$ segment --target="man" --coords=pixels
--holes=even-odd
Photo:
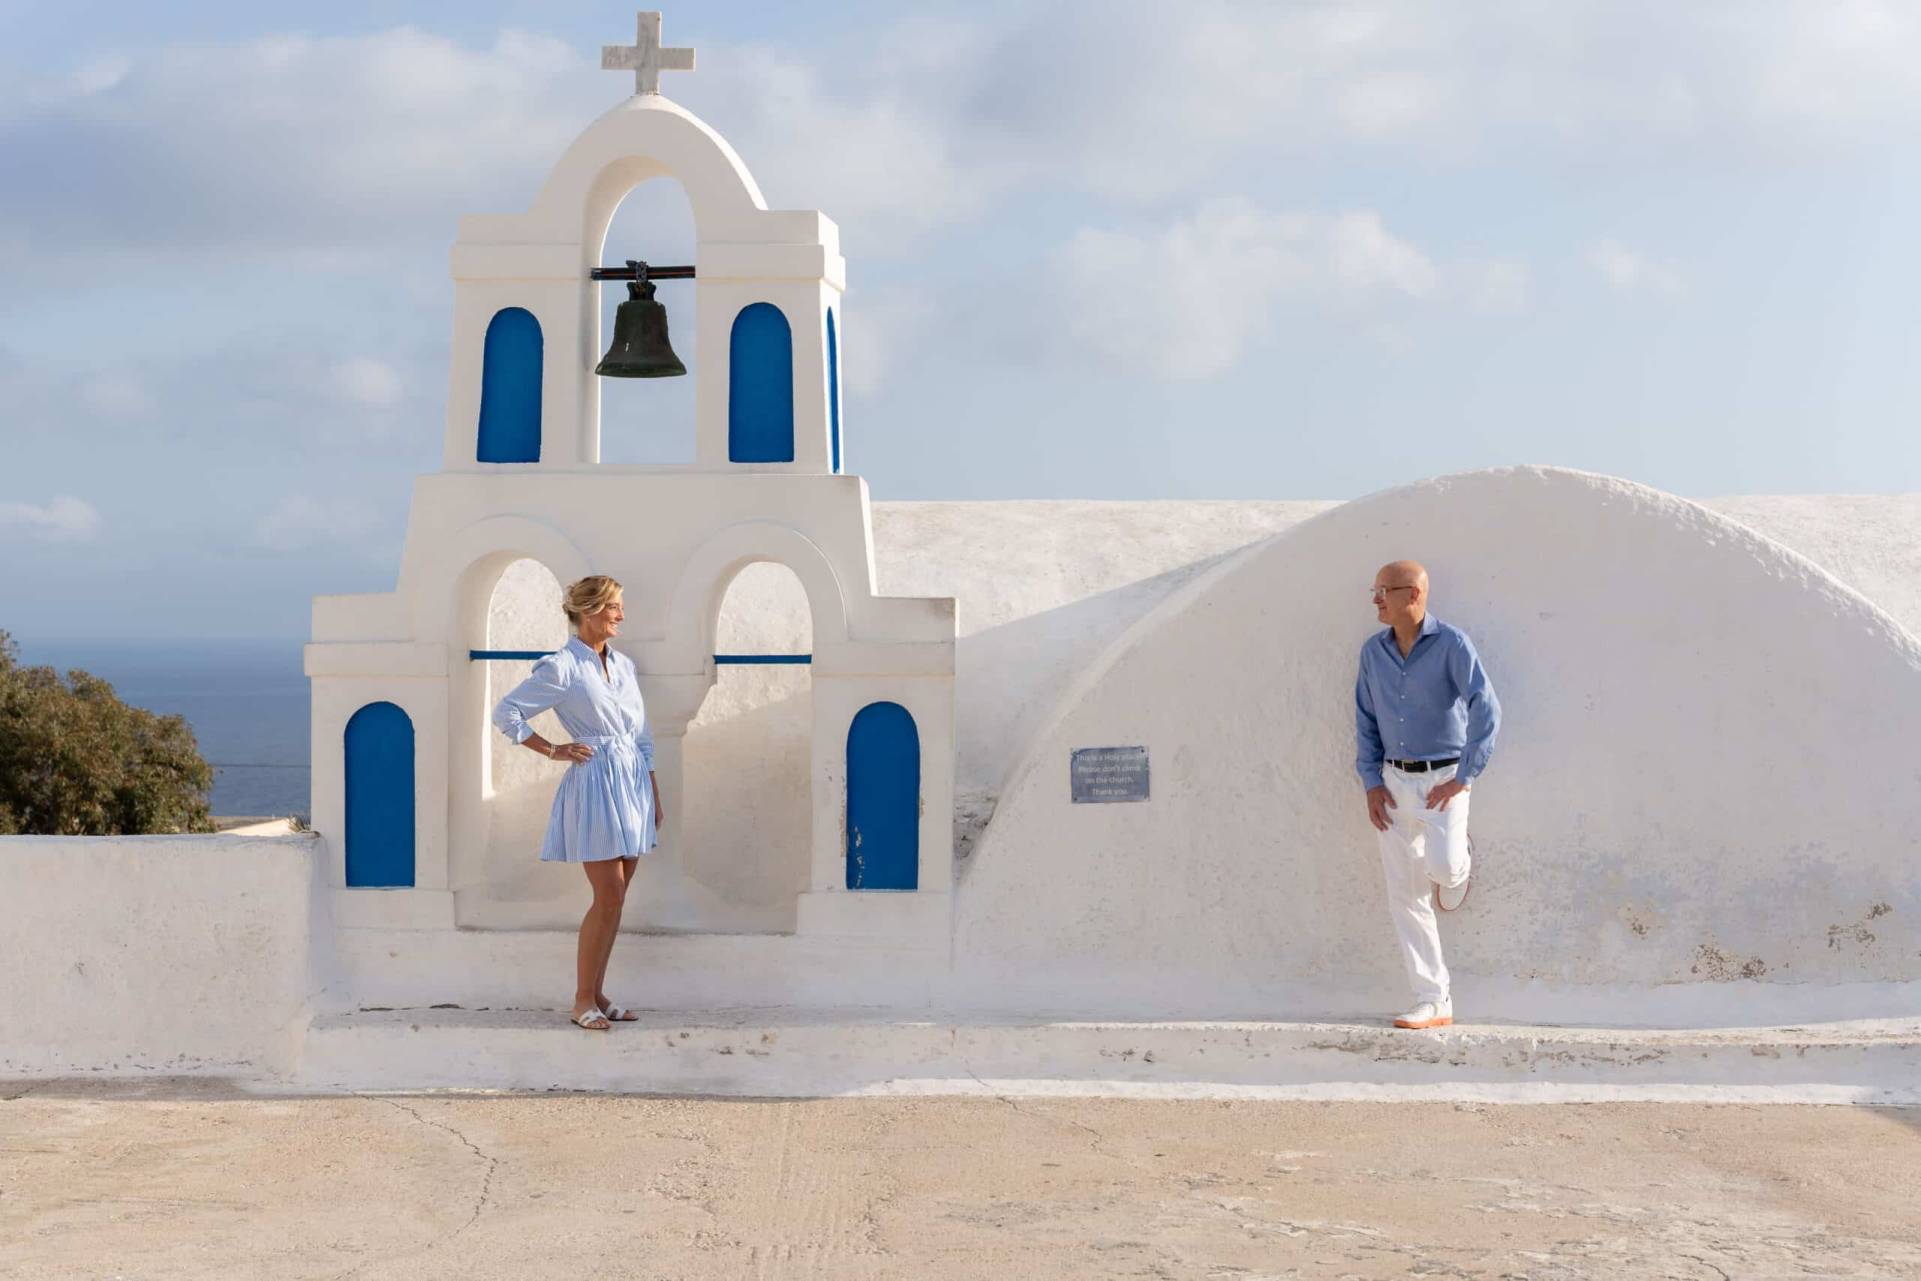
[[[1431,1028],[1453,1022],[1449,974],[1442,957],[1435,912],[1456,910],[1466,898],[1471,869],[1468,820],[1470,786],[1488,765],[1500,719],[1500,706],[1473,645],[1465,633],[1428,613],[1428,574],[1412,560],[1389,563],[1376,575],[1371,598],[1385,629],[1371,636],[1362,648],[1356,690],[1357,770],[1366,788],[1368,817],[1378,832],[1389,908],[1414,994],[1416,1007],[1393,1021],[1397,1028]]]

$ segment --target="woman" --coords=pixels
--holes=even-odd
[[[612,1003],[603,992],[605,975],[637,857],[654,847],[661,809],[653,765],[654,747],[633,662],[609,646],[624,619],[621,584],[596,574],[567,587],[562,608],[576,634],[564,648],[536,663],[530,676],[501,700],[493,715],[494,726],[521,746],[570,766],[557,791],[540,856],[542,860],[581,863],[593,890],[593,902],[580,927],[573,1023],[587,1030],[604,1031],[615,1021],[633,1021],[637,1015]],[[555,745],[534,732],[528,720],[551,707],[574,741]]]

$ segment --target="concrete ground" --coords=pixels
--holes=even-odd
[[[1733,1278],[1921,1275],[1921,1109],[1666,1104],[1521,1105],[953,1098],[769,1101],[563,1095],[263,1097],[207,1081],[55,1082],[0,1084],[0,1274],[12,1278],[653,1278],[1204,1278],[1243,1281],[1282,1277]]]

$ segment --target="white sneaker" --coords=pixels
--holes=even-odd
[[[1452,1025],[1451,999],[1438,1002],[1423,1002],[1408,1012],[1395,1018],[1392,1023],[1396,1028],[1425,1029]]]
[[[1453,912],[1463,904],[1468,896],[1471,877],[1454,887],[1446,887],[1436,884],[1433,893],[1434,907],[1441,912]]]

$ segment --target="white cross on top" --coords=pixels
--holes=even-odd
[[[659,75],[662,70],[691,71],[695,69],[695,51],[691,48],[662,48],[661,43],[662,14],[656,11],[639,11],[636,44],[632,46],[603,46],[603,70],[633,70],[636,78],[636,94],[659,94]]]

